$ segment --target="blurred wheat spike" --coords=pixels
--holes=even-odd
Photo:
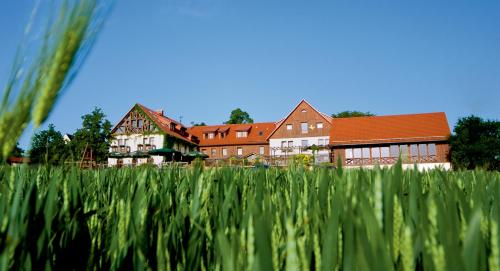
[[[101,28],[111,6],[109,1],[101,0],[70,0],[66,1],[37,1],[25,31],[23,40],[19,46],[3,96],[0,106],[0,160],[5,160],[11,152],[22,134],[29,124],[33,124],[36,129],[46,120],[60,95],[70,84],[80,68],[95,41],[97,34]]]

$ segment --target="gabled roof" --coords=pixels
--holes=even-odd
[[[201,147],[212,146],[235,145],[267,144],[267,138],[270,132],[274,130],[275,126],[275,122],[268,122],[266,123],[240,124],[226,124],[206,126],[194,126],[189,128],[188,132],[198,137],[200,141],[199,146]],[[203,133],[214,132],[214,130],[218,132],[213,139],[204,138]],[[237,131],[248,131],[247,137],[236,137]],[[224,138],[219,137],[221,132],[225,133]]]
[[[137,103],[125,114],[125,118],[127,116],[138,107],[139,109],[143,111],[152,122],[164,133],[174,137],[188,142],[194,144],[198,144],[193,141],[192,137],[188,132],[184,135],[177,132],[180,128],[188,129],[180,123],[157,112],[142,105]],[[112,130],[112,134],[118,127],[122,123],[123,119],[122,118]],[[177,131],[172,131],[170,127],[171,123],[175,124]]]
[[[172,123],[176,125],[176,129],[180,130],[181,128],[185,128],[187,131],[187,127],[176,121],[172,119],[157,113],[157,112],[146,107],[140,104],[137,104],[148,116],[164,133],[169,135],[189,142],[189,143],[198,144],[193,142],[190,132],[183,135],[171,130],[170,126]]]
[[[293,112],[295,112],[300,105],[304,103],[308,105],[310,107],[320,115],[328,122],[331,123],[332,119],[331,117],[327,115],[320,112],[314,107],[304,99],[302,99],[286,117],[277,122],[276,121],[276,126],[274,130],[271,132],[267,138],[269,141],[269,139],[285,122],[291,116]]]
[[[413,114],[378,116],[343,118],[334,118],[332,122],[332,127],[330,135],[330,144],[335,146],[346,145],[369,144],[390,143],[413,142],[446,141],[450,135],[450,131],[445,113],[443,112],[433,113]]]

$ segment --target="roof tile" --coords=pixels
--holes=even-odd
[[[376,116],[364,117],[342,118],[334,118],[332,122],[332,127],[330,135],[330,145],[374,144],[379,143],[431,141],[439,141],[448,139],[450,132],[446,116],[444,112],[436,113],[411,114],[401,115]]]

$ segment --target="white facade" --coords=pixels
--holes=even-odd
[[[315,145],[320,147],[328,145],[329,141],[329,136],[320,136],[318,137],[304,137],[286,138],[282,138],[270,139],[269,143],[270,145],[270,155],[276,157],[285,157],[292,156],[298,154],[304,154],[313,155],[313,150],[303,150],[303,141],[307,141],[307,146]],[[330,152],[329,148],[325,148],[317,151],[315,155],[316,159],[315,159],[318,163],[330,161]]]
[[[163,134],[131,134],[127,135],[123,134],[121,135],[115,135],[111,143],[111,146],[118,146],[118,150],[124,147],[126,148],[126,153],[140,151],[138,145],[150,144],[150,149],[159,149],[164,147],[164,143],[165,137]],[[125,157],[123,158],[108,158],[108,166],[116,166],[118,163],[118,159],[122,160],[124,166],[131,165],[133,164],[133,158]],[[193,148],[186,144],[175,142],[172,147],[175,150],[180,152],[184,154],[190,152]],[[153,164],[160,165],[164,162],[164,156],[150,156],[153,160]],[[136,163],[137,165],[144,164],[148,163],[148,158],[137,158]],[[110,152],[112,152],[114,148],[110,147]],[[145,151],[144,148],[141,151]]]
[[[111,146],[118,146],[122,145],[126,147],[130,148],[130,152],[138,151],[138,145],[144,144],[145,138],[149,145],[151,138],[153,138],[153,143],[154,149],[163,148],[164,140],[164,135],[160,134],[150,134],[146,135],[142,134],[131,134],[129,135],[116,135],[112,141]],[[110,153],[112,150],[110,147]],[[119,140],[121,144],[119,144]]]

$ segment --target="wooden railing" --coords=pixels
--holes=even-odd
[[[378,164],[382,165],[387,164],[394,164],[398,161],[399,157],[383,157],[381,158],[346,158],[344,164],[350,166],[374,165]],[[403,158],[403,163],[435,163],[440,161],[439,157],[435,155],[429,155],[431,156],[415,157],[409,157]]]

